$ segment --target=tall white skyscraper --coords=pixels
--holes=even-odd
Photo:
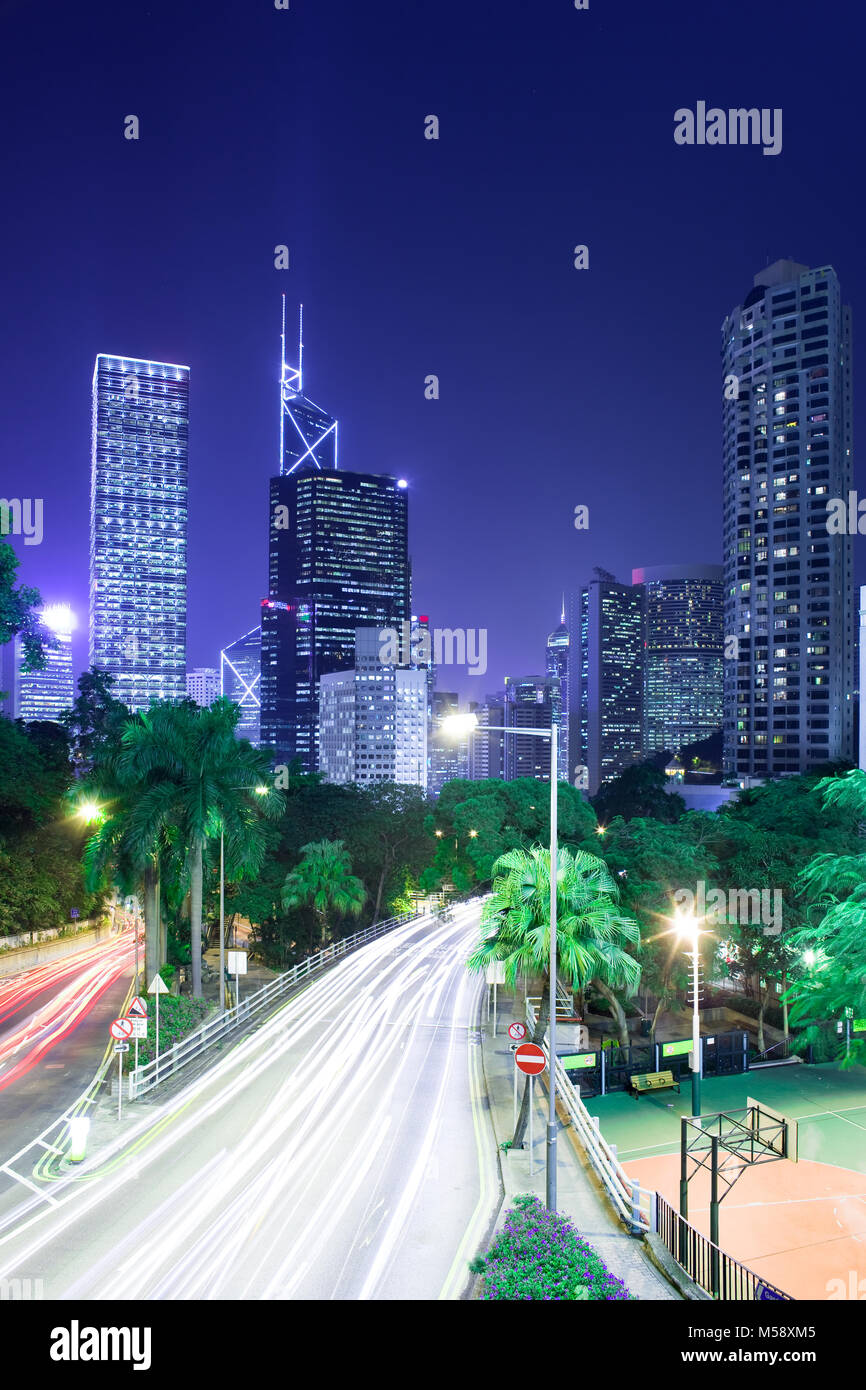
[[[724,763],[727,774],[763,777],[802,771],[829,760],[853,756],[854,624],[852,578],[852,534],[828,526],[834,503],[847,509],[853,481],[851,311],[842,302],[838,278],[830,265],[812,269],[788,260],[776,262],[754,277],[754,286],[723,323],[725,660]]]
[[[93,381],[90,569],[90,663],[114,675],[114,695],[134,710],[146,708],[151,698],[182,699],[186,692],[187,546],[189,370],[186,366],[101,354],[96,359]]]
[[[54,642],[53,646],[45,649],[46,665],[42,670],[27,672],[22,670],[24,654],[20,637],[15,639],[15,717],[25,720],[57,720],[64,711],[70,709],[74,700],[74,682],[71,641],[71,634],[76,625],[75,616],[68,604],[54,604],[45,606],[40,615],[40,625]]]
[[[215,668],[195,668],[186,674],[186,688],[187,698],[193,700],[200,706],[210,706],[220,694],[220,672]]]
[[[422,786],[427,786],[427,670],[381,663],[379,656],[381,637],[378,628],[358,628],[355,635],[355,664],[353,670],[325,674],[319,682],[319,769],[327,781],[360,784],[383,781]]]

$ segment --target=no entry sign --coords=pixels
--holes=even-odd
[[[508,1029],[508,1035],[513,1041],[520,1042],[525,1038],[527,1030],[525,1025],[520,1022],[513,1022]]]
[[[111,1037],[119,1041],[127,1040],[133,1034],[133,1023],[131,1019],[125,1017],[116,1019],[110,1024],[110,1033]]]
[[[518,1047],[515,1053],[515,1062],[519,1070],[531,1076],[538,1074],[543,1070],[546,1065],[545,1055],[541,1047],[533,1043],[525,1043]]]

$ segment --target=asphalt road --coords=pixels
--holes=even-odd
[[[40,1132],[81,1095],[92,1080],[109,1041],[108,1027],[124,1003],[134,969],[134,949],[130,931],[79,952],[0,981],[0,1164]],[[0,1169],[0,1193],[8,1181]]]
[[[46,1299],[420,1299],[459,1298],[468,1284],[467,1262],[482,1244],[501,1201],[495,1146],[484,1097],[478,1028],[482,981],[465,970],[465,957],[477,934],[478,906],[466,905],[446,925],[430,919],[401,927],[338,964],[228,1051],[208,1073],[155,1104],[130,1106],[120,1127],[103,1112],[94,1135],[101,1147],[71,1177],[50,1185],[50,1201],[30,1194],[11,1214],[7,1202],[0,1230],[0,1278],[43,1278]]]

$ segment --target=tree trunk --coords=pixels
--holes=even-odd
[[[757,1023],[757,1046],[759,1053],[763,1053],[765,1049],[764,1022],[764,1016],[766,1000],[765,992],[759,988],[759,1011]]]
[[[373,916],[372,918],[371,925],[375,925],[378,920],[384,886],[387,870],[387,864],[383,862],[383,866],[379,878]]]
[[[195,839],[191,852],[190,879],[190,922],[191,958],[193,997],[202,998],[202,963],[201,940],[203,872],[203,852],[201,839]]]
[[[668,1002],[668,995],[665,990],[660,994],[653,1017],[650,1030],[650,1041],[653,1046],[656,1040],[655,1036],[657,1027],[660,1017],[664,1010]]]
[[[159,901],[159,870],[155,861],[150,861],[145,865],[144,877],[145,957],[145,990],[149,987],[160,968],[160,924]]]
[[[782,976],[782,985],[783,991],[782,995],[783,1029],[785,1037],[787,1040],[789,1036],[788,1004],[786,997],[785,998],[788,984],[787,972],[785,971]]]
[[[512,1141],[512,1147],[521,1147],[526,1129],[529,1114],[530,1082],[531,1078],[527,1075],[525,1081],[521,1105]],[[549,1006],[549,981],[545,974],[541,1003],[532,1040],[536,1044],[541,1046],[548,1024],[550,1011]]]
[[[610,1005],[613,1013],[621,1047],[626,1048],[630,1045],[626,1015],[621,1003],[613,991],[603,982],[596,977],[592,982],[598,990]]]

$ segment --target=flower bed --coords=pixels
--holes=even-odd
[[[595,1250],[577,1235],[570,1222],[557,1214],[550,1214],[535,1195],[522,1195],[515,1198],[515,1203],[487,1253],[471,1262],[470,1268],[482,1276],[484,1290],[480,1297],[490,1300],[628,1300],[635,1297],[607,1268]]]

